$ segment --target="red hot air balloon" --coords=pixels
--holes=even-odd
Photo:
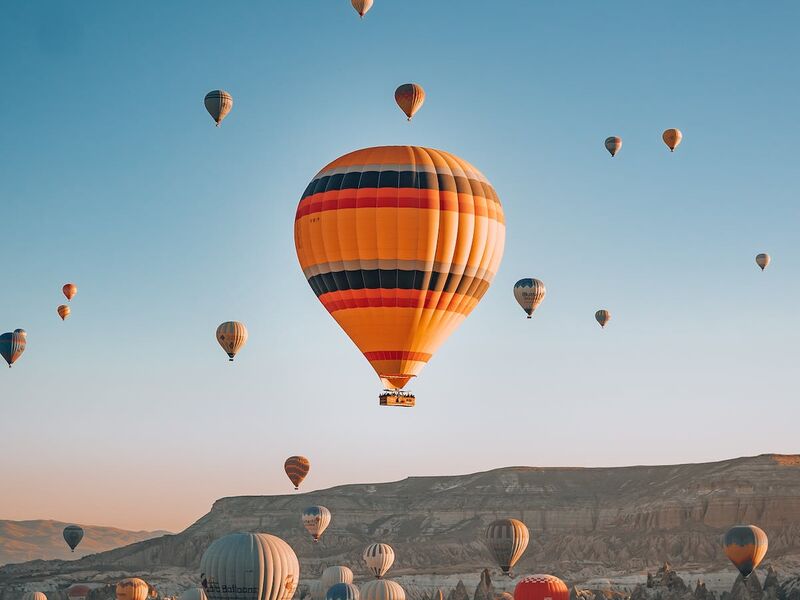
[[[546,574],[537,574],[524,577],[517,585],[514,591],[514,600],[569,600],[569,591],[565,583],[560,579],[554,576]]]

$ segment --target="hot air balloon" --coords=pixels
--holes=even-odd
[[[42,592],[35,591],[37,592],[28,592],[22,595],[22,600],[47,600],[47,596]]]
[[[363,19],[364,15],[369,11],[373,4],[373,0],[351,0],[351,3],[354,9],[358,12],[359,16]]]
[[[17,359],[22,355],[25,350],[27,342],[27,334],[23,329],[18,329],[13,332],[3,333],[0,337],[0,354],[5,359],[10,369]]]
[[[62,287],[62,291],[67,300],[70,301],[77,293],[77,286],[73,283],[67,283]]]
[[[85,600],[91,590],[87,585],[81,584],[75,584],[68,588],[67,593],[69,600]]]
[[[263,533],[232,533],[215,540],[201,557],[200,570],[208,600],[288,600],[292,598],[299,582],[300,570],[297,556],[290,546],[282,539],[272,535]],[[248,590],[243,596],[229,590]]]
[[[420,85],[413,83],[407,83],[399,86],[395,92],[395,98],[396,102],[400,108],[406,115],[409,122],[423,104],[425,99],[425,94],[424,90]]]
[[[444,600],[444,595],[441,589],[437,589],[433,596],[433,600]]]
[[[285,460],[284,468],[288,477],[294,486],[294,490],[298,490],[300,485],[307,475],[310,469],[310,462],[305,456],[292,456]]]
[[[622,146],[622,139],[616,136],[612,136],[605,139],[604,145],[607,150],[611,155],[613,157],[618,153]]]
[[[320,537],[331,522],[331,513],[325,506],[312,506],[305,509],[302,514],[302,522],[304,526],[311,535],[314,541],[318,541]]]
[[[538,574],[524,577],[516,586],[514,592],[514,600],[569,600],[569,591],[565,583],[560,579],[554,576],[545,574]]]
[[[518,281],[514,286],[514,297],[528,316],[527,318],[531,318],[532,314],[545,298],[546,290],[544,283],[539,279],[526,278]]]
[[[758,566],[766,554],[768,547],[768,539],[766,533],[755,525],[742,526],[735,526],[728,530],[724,537],[723,546],[726,555],[740,572],[743,578],[747,578]]]
[[[222,121],[228,114],[231,110],[233,106],[233,98],[229,93],[223,90],[214,90],[205,95],[204,101],[205,107],[214,120],[218,128]]]
[[[767,253],[761,253],[757,255],[755,260],[757,265],[761,268],[762,271],[770,264],[771,258]]]
[[[467,162],[443,151],[418,147],[400,146],[362,149],[348,154],[325,166],[308,185],[299,204],[295,224],[295,242],[299,262],[314,293],[371,364],[387,389],[398,390],[419,373],[440,345],[471,312],[488,289],[502,258],[505,235],[504,213],[497,196],[487,179]],[[410,394],[402,405],[413,405],[414,395]]]
[[[674,151],[681,142],[682,138],[682,134],[680,130],[672,128],[674,129],[668,129],[663,132],[662,138],[664,142],[669,148],[671,152],[675,152]]]
[[[62,321],[66,320],[69,316],[71,312],[70,306],[66,305],[59,305],[57,309],[57,314],[61,317]]]
[[[126,578],[119,582],[116,586],[115,592],[116,600],[147,600],[150,594],[151,587],[143,580],[139,578]]]
[[[82,527],[75,525],[69,525],[63,529],[63,535],[64,539],[72,551],[74,551],[81,541],[84,535],[84,531]]]
[[[496,599],[494,600],[514,600],[514,595],[508,592],[503,592],[494,598]]]
[[[179,600],[208,600],[207,595],[204,589],[199,587],[195,587],[187,590],[182,593]]]
[[[337,583],[332,586],[326,591],[325,600],[359,600],[360,596],[358,588],[351,583]]]
[[[510,575],[510,571],[522,555],[527,547],[529,540],[529,532],[527,526],[517,519],[509,518],[496,520],[489,525],[485,534],[485,540],[488,547],[504,574]]]
[[[323,597],[329,588],[338,583],[353,583],[354,577],[352,570],[345,566],[332,566],[325,569],[322,574],[320,579],[322,588],[321,591]]]
[[[605,326],[611,318],[611,315],[609,311],[604,309],[596,311],[595,318],[602,328],[606,327]]]
[[[219,325],[216,331],[216,337],[219,344],[227,354],[231,363],[235,356],[244,346],[248,338],[248,331],[243,323],[236,321],[228,321]]]
[[[406,596],[405,591],[401,585],[394,581],[383,579],[374,579],[368,581],[362,585],[360,589],[361,595],[361,600],[405,600]]]
[[[309,583],[309,593],[312,600],[324,600],[324,592],[321,580],[315,580]]]
[[[368,546],[362,554],[368,568],[376,578],[382,578],[392,565],[395,559],[395,553],[390,545],[383,543],[373,543]]]

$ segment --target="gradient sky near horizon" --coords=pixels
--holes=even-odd
[[[423,475],[456,474],[512,465],[589,466],[698,462],[769,452],[797,452],[800,267],[798,185],[800,2],[784,1],[573,2],[448,0],[379,0],[361,22],[347,0],[111,2],[9,2],[0,21],[0,72],[6,91],[0,98],[0,221],[4,228],[0,330],[27,329],[29,348],[14,368],[0,371],[0,519],[46,518],[136,529],[183,529],[225,495],[293,493],[281,469],[286,456],[303,453],[314,463],[304,489]],[[415,144],[447,149],[476,165],[491,180],[504,204],[508,227],[504,261],[489,293],[410,387],[419,398],[413,410],[379,408],[380,383],[367,362],[317,301],[297,265],[292,224],[299,196],[321,166],[355,148],[385,144]],[[230,318],[246,322],[251,340],[232,365],[213,339],[217,324]],[[529,275],[545,281],[549,295],[529,322],[511,296],[513,282]],[[393,89],[406,81],[420,82],[428,92],[425,106],[409,125],[394,103]],[[202,107],[205,93],[218,87],[233,93],[235,108],[218,130]],[[55,311],[67,280],[79,284],[71,318],[62,324]],[[659,138],[669,126],[683,129],[684,143],[671,155]],[[623,151],[612,160],[602,145],[609,134],[623,137]],[[614,315],[605,332],[593,320],[603,306]],[[762,274],[753,259],[764,250],[774,258]]]

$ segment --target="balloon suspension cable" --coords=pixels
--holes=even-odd
[[[233,358],[229,358],[229,362],[234,362],[234,359]]]

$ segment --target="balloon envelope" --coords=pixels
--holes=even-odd
[[[236,321],[228,321],[219,325],[216,331],[216,338],[219,344],[227,354],[230,361],[233,361],[237,353],[243,348],[247,341],[248,337],[248,333],[247,329],[243,323]]]
[[[383,579],[373,579],[363,584],[360,589],[361,596],[361,600],[405,600],[406,596],[405,591],[401,585],[394,581]]]
[[[351,583],[337,583],[332,586],[326,591],[325,600],[359,600],[360,596],[358,588]]]
[[[354,577],[352,570],[345,566],[333,566],[325,569],[321,576],[321,595],[324,599],[325,594],[329,588],[338,583],[353,583]]]
[[[66,305],[61,305],[57,307],[57,312],[60,317],[61,317],[62,321],[66,320],[69,316],[71,312],[70,306]]]
[[[424,90],[420,85],[413,83],[399,85],[395,92],[395,98],[396,102],[400,108],[406,115],[409,121],[410,121],[423,104],[425,99],[425,94]]]
[[[63,529],[63,535],[64,539],[72,551],[73,551],[81,541],[84,535],[84,531],[82,527],[75,525],[69,525]]]
[[[306,457],[297,455],[299,456],[292,456],[286,459],[284,466],[285,472],[297,491],[302,482],[305,478],[310,470],[310,462]]]
[[[516,586],[514,592],[514,600],[569,600],[569,591],[565,583],[560,579],[554,576],[543,574],[545,575],[532,575],[524,577]]]
[[[88,585],[80,584],[75,584],[69,587],[66,595],[72,600],[85,600],[91,590]]]
[[[373,4],[375,0],[350,0],[353,7],[358,13],[361,18],[369,11]]]
[[[150,594],[151,587],[143,580],[139,578],[128,578],[122,580],[116,585],[115,594],[116,600],[147,600]]]
[[[67,283],[62,287],[62,291],[64,295],[67,299],[69,301],[76,295],[77,291],[77,286],[73,283]]]
[[[532,314],[541,303],[546,295],[546,289],[544,284],[541,280],[530,278],[518,280],[513,290],[515,298],[530,319]]]
[[[523,554],[529,542],[529,530],[524,523],[516,519],[509,518],[496,520],[489,525],[485,534],[486,544],[504,573],[509,574],[511,569]]]
[[[42,592],[35,591],[37,592],[27,592],[22,596],[22,600],[47,600],[47,596]]]
[[[723,547],[726,555],[737,568],[745,579],[757,568],[768,550],[768,539],[766,533],[758,527],[753,525],[731,527],[726,533],[723,542]]]
[[[672,128],[674,129],[668,129],[663,132],[662,137],[665,144],[669,147],[670,151],[674,151],[681,142],[682,138],[682,134],[680,130]]]
[[[387,572],[392,565],[395,559],[395,553],[390,545],[383,543],[373,543],[368,546],[363,553],[363,557],[369,570],[375,577],[380,578]]]
[[[331,513],[325,506],[313,506],[305,509],[302,514],[302,522],[307,531],[311,534],[313,539],[317,541],[331,522]]]
[[[756,256],[756,264],[760,267],[762,271],[770,264],[771,258],[767,253],[761,253]]]
[[[620,137],[612,136],[605,139],[605,147],[612,157],[613,157],[618,153],[622,146],[622,140]]]
[[[8,332],[0,335],[0,354],[6,361],[10,368],[19,358],[25,350],[27,342],[27,335],[24,330],[18,329],[13,332]]]
[[[605,326],[611,318],[611,315],[609,311],[604,309],[600,309],[595,314],[595,318],[600,325],[604,328]]]
[[[233,104],[233,98],[229,93],[223,90],[213,90],[206,95],[204,99],[204,104],[206,109],[214,120],[218,127],[223,119],[228,115],[232,108]]]

